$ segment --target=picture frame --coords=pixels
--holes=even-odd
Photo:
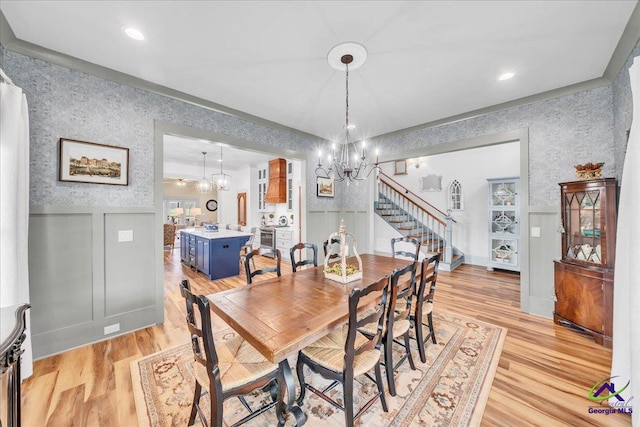
[[[114,185],[128,185],[129,169],[129,149],[127,148],[70,139],[60,137],[59,180],[69,182],[88,183]]]
[[[432,174],[427,175],[420,178],[420,192],[437,192],[442,191],[442,179],[443,179],[442,175]]]
[[[333,198],[335,195],[335,189],[334,180],[330,178],[317,177],[317,197]]]
[[[404,160],[396,160],[394,163],[394,175],[405,175],[408,173],[407,170],[407,161],[406,159]]]

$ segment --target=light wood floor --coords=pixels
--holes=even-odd
[[[594,384],[609,377],[611,351],[600,347],[591,340],[565,328],[554,325],[551,320],[522,313],[519,309],[519,275],[506,272],[488,272],[484,268],[464,265],[454,272],[440,272],[436,295],[436,306],[508,328],[508,333],[482,422],[482,426],[598,426],[631,425],[630,416],[618,414],[610,415],[587,413],[592,402],[587,399],[587,393]],[[138,426],[133,398],[129,366],[131,360],[189,341],[184,320],[184,304],[178,290],[178,281],[189,278],[195,293],[209,293],[245,284],[244,275],[213,282],[181,265],[178,250],[165,251],[165,320],[163,324],[37,361],[34,367],[34,375],[23,383],[22,415],[24,427],[51,426],[120,426],[133,427]],[[289,265],[284,263],[283,270],[289,272]],[[258,265],[271,261],[264,258]]]

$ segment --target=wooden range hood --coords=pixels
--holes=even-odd
[[[286,160],[282,158],[279,158],[269,161],[269,180],[268,187],[265,199],[265,203],[286,203],[287,200],[286,195]]]

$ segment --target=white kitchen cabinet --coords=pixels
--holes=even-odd
[[[280,228],[275,230],[276,244],[276,248],[280,250],[283,261],[291,262],[289,250],[296,243],[294,234],[294,230],[286,228]]]

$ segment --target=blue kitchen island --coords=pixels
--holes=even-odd
[[[231,230],[209,231],[190,229],[180,230],[180,246],[182,262],[207,276],[213,280],[239,275],[240,271],[239,267],[240,251],[243,245],[249,240],[251,233]]]

